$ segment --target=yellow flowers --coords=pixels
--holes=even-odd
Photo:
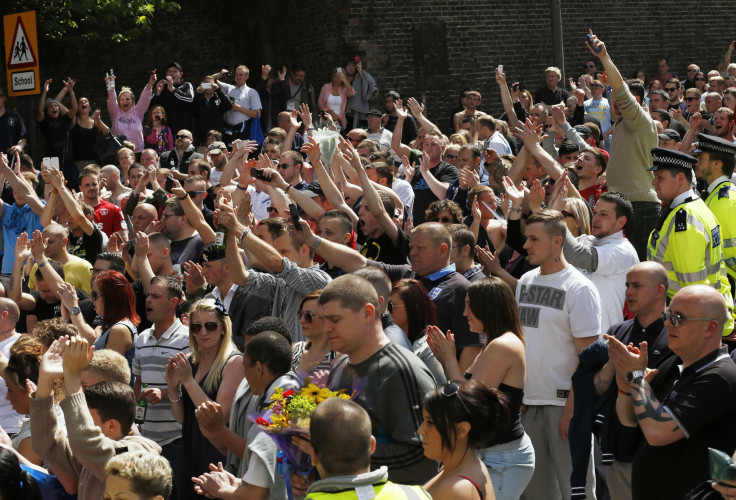
[[[285,389],[281,387],[275,388],[270,400],[272,401],[265,414],[258,420],[259,425],[266,427],[272,432],[287,428],[303,428],[308,422],[317,405],[330,398],[337,397],[350,400],[356,394],[347,395],[344,390],[335,391],[316,385],[307,377],[304,386],[300,389]]]

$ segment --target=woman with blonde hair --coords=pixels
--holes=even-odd
[[[582,234],[591,235],[591,215],[589,206],[580,198],[567,198],[565,205],[561,212],[571,234],[576,237]]]
[[[117,96],[115,90],[115,75],[109,75],[104,78],[108,89],[107,109],[111,118],[111,130],[113,135],[123,135],[135,146],[134,153],[140,153],[144,149],[143,126],[144,117],[152,97],[153,86],[156,80],[155,69],[149,76],[148,82],[141,93],[139,101],[136,105],[134,93],[130,87],[122,87]]]
[[[195,409],[206,401],[216,402],[221,408],[223,415],[230,415],[231,404],[238,386],[244,377],[242,358],[232,341],[232,323],[222,303],[218,300],[203,299],[194,303],[189,310],[190,355],[179,353],[169,359],[166,369],[166,378],[173,415],[182,426],[182,435],[185,449],[196,451],[185,455],[181,479],[178,489],[181,499],[197,498],[190,478],[199,476],[209,471],[209,463],[225,462],[225,457],[202,433],[195,415]]]

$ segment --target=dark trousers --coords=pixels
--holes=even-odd
[[[633,202],[633,219],[627,223],[625,230],[625,234],[636,250],[640,261],[645,261],[647,257],[647,245],[649,237],[656,225],[659,216],[661,205],[657,202]]]
[[[161,455],[168,460],[172,469],[173,481],[173,488],[170,496],[170,500],[178,500],[179,498],[178,487],[177,487],[182,478],[181,478],[183,467],[183,456],[184,452],[183,447],[183,438],[179,438],[174,441],[166,445],[162,446],[162,451]]]
[[[249,140],[251,135],[252,119],[244,122],[240,124],[232,126],[228,126],[223,137],[224,141],[228,147],[232,146],[232,142],[238,139],[245,140]]]

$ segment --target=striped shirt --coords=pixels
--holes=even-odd
[[[282,258],[283,271],[275,275],[249,270],[247,281],[243,288],[248,292],[272,300],[272,315],[281,318],[288,327],[294,342],[298,342],[304,340],[297,314],[301,299],[309,293],[315,290],[324,288],[331,280],[330,276],[316,265],[309,268],[301,268],[287,258]]]
[[[157,341],[153,333],[153,327],[141,332],[135,339],[135,354],[132,370],[133,374],[141,380],[141,386],[146,383],[149,388],[167,389],[165,377],[166,366],[170,358],[180,352],[189,353],[189,329],[177,319],[161,336]],[[145,421],[141,426],[141,432],[143,436],[152,440],[161,446],[168,444],[181,437],[181,426],[173,416],[169,399],[165,398],[156,404],[149,404],[146,411]]]

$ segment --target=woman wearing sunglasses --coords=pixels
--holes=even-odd
[[[292,369],[302,380],[306,377],[312,375],[319,370],[329,370],[337,352],[331,351],[327,335],[323,330],[323,320],[317,315],[318,301],[321,292],[320,288],[311,292],[303,298],[298,311],[298,315],[305,341],[298,342],[293,345]]]
[[[442,470],[423,486],[434,498],[452,498],[458,500],[492,500],[499,497],[494,495],[494,487],[487,469],[478,456],[477,451],[495,440],[497,430],[502,429],[509,416],[503,394],[499,390],[490,389],[480,382],[471,380],[458,383],[450,382],[427,393],[424,400],[423,421],[418,429],[425,456],[442,462]]]
[[[429,344],[436,356],[442,362],[449,379],[456,381],[467,379],[477,381],[491,389],[497,389],[508,400],[509,418],[505,424],[495,430],[492,446],[478,451],[492,479],[496,500],[518,499],[524,491],[533,474],[535,460],[533,447],[521,424],[520,417],[526,377],[526,367],[524,342],[517,304],[511,288],[499,278],[490,278],[471,283],[468,289],[464,314],[468,319],[471,332],[483,333],[486,339],[486,346],[466,372],[462,374],[456,358],[454,338],[450,332],[445,336],[437,327],[429,327]]]
[[[425,364],[430,371],[438,385],[446,383],[446,378],[443,367],[435,357],[427,344],[427,326],[437,324],[436,307],[423,285],[417,279],[403,279],[394,283],[392,289],[389,300],[388,311],[392,316],[393,322],[404,331],[412,346],[412,350]]]
[[[98,334],[93,328],[86,323],[79,309],[79,301],[73,287],[67,283],[60,285],[59,292],[64,308],[63,316],[71,318],[71,323],[76,326],[82,336],[93,342],[96,350],[111,349],[119,353],[125,357],[131,368],[135,350],[133,342],[140,319],[135,309],[135,294],[130,284],[122,273],[115,271],[103,271],[96,275],[92,283],[92,292],[90,296],[97,314],[102,317],[102,334]]]
[[[210,401],[219,404],[226,419],[230,415],[231,404],[238,386],[244,377],[242,357],[231,340],[232,330],[231,321],[221,302],[210,299],[203,299],[194,303],[189,310],[190,355],[179,353],[171,357],[166,368],[166,378],[173,415],[182,425],[182,435],[185,449],[192,451],[185,456],[179,487],[180,499],[197,498],[191,479],[210,471],[209,463],[224,462],[226,457],[202,433],[194,410],[205,402]]]

